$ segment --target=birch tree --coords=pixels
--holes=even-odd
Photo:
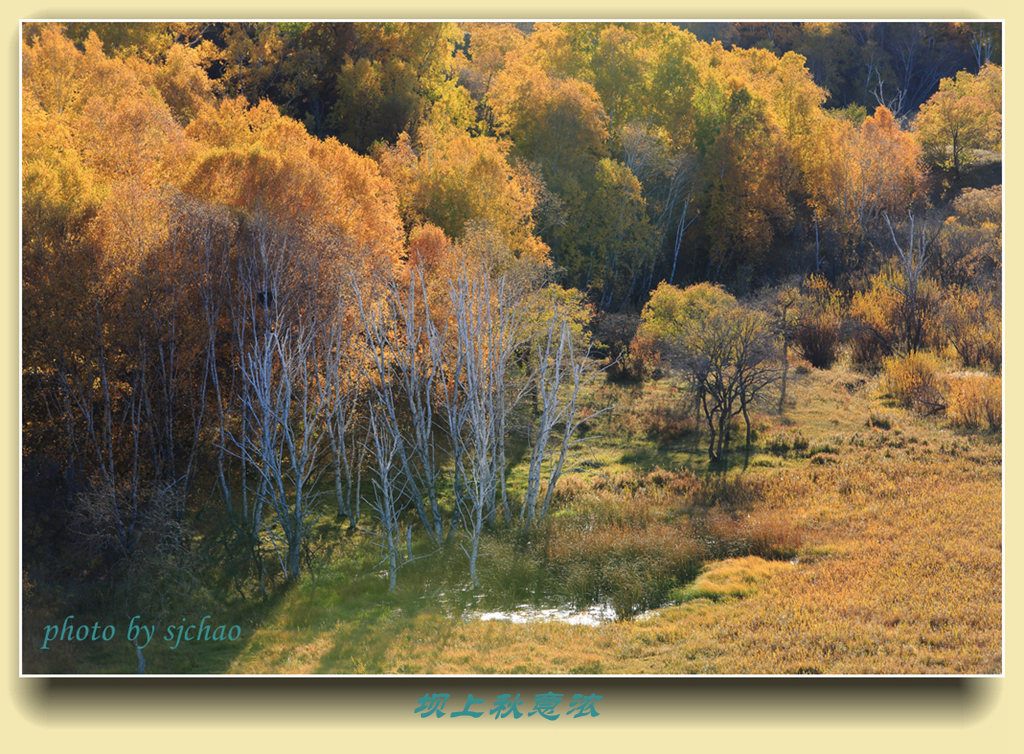
[[[258,497],[270,510],[277,528],[263,527],[271,538],[286,580],[293,581],[299,577],[301,560],[306,537],[317,516],[315,504],[319,496],[317,486],[323,471],[324,427],[327,404],[318,384],[317,364],[313,350],[313,331],[307,326],[298,326],[291,332],[272,331],[253,339],[252,347],[243,360],[242,369],[247,389],[244,405],[252,431],[252,440],[240,445],[258,477]],[[278,539],[282,541],[284,553],[277,547]]]
[[[339,304],[337,311],[321,336],[326,338],[323,350],[323,378],[319,383],[325,408],[325,426],[330,446],[330,456],[338,518],[348,516],[351,529],[357,525],[359,516],[358,495],[358,471],[359,463],[356,434],[362,384],[354,364],[354,333],[345,324],[343,307]]]
[[[496,392],[496,371],[503,368],[502,348],[507,342],[507,312],[503,312],[504,281],[498,284],[497,296],[492,302],[490,282],[485,275],[470,276],[464,268],[451,286],[451,299],[457,347],[465,356],[462,371],[457,376],[458,394],[455,399],[464,401],[468,437],[466,442],[467,458],[465,477],[466,486],[465,511],[461,516],[469,538],[468,558],[471,578],[474,584],[478,584],[477,561],[485,514],[495,503],[498,481],[498,471],[496,463],[498,396]]]
[[[401,547],[400,520],[406,505],[405,487],[403,483],[406,478],[401,470],[402,438],[389,430],[387,418],[377,405],[370,403],[366,443],[371,447],[375,459],[372,483],[372,496],[367,501],[381,530],[382,544],[388,569],[389,592],[395,590]]]
[[[596,374],[595,364],[591,361],[588,348],[582,353],[578,352],[568,317],[556,307],[552,317],[536,348],[536,372],[534,377],[540,414],[536,417],[536,435],[530,453],[527,488],[520,517],[528,529],[536,519],[545,517],[557,483],[561,475],[574,436],[582,423],[593,415],[582,416],[579,410],[580,390],[590,376]],[[555,429],[559,426],[563,427],[560,439]],[[557,440],[557,444],[553,449],[550,444]],[[546,465],[547,475],[543,474]]]
[[[433,430],[433,383],[435,371],[433,361],[425,356],[429,351],[424,325],[416,310],[417,286],[415,280],[410,281],[407,296],[403,297],[393,278],[384,282],[381,299],[372,303],[365,298],[357,282],[354,289],[364,333],[364,369],[367,384],[378,412],[377,419],[378,431],[389,433],[394,439],[397,463],[403,474],[419,518],[426,532],[436,544],[441,542],[443,527],[437,489],[438,463]]]

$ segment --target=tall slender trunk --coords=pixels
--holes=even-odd
[[[781,379],[780,395],[778,405],[778,412],[780,415],[783,413],[786,396],[789,366],[788,354],[789,346],[789,340],[788,336],[783,336],[783,369]]]

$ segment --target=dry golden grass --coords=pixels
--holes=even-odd
[[[731,558],[715,562],[703,571],[695,581],[680,592],[680,599],[686,601],[703,598],[717,600],[732,597],[743,597],[751,595],[763,581],[777,571],[791,565],[780,561],[768,561],[756,556],[746,556],[739,558]]]
[[[944,390],[946,401],[946,415],[952,423],[959,426],[982,429],[1000,429],[1002,424],[1002,381],[1000,377],[976,373],[948,374],[944,380]]]
[[[884,382],[887,392],[898,401],[901,406],[918,409],[927,412],[936,410],[942,405],[939,374],[943,366],[938,357],[929,352],[919,351],[903,356],[888,357],[883,360]]]
[[[430,606],[412,614],[385,607],[360,619],[300,627],[285,619],[300,607],[291,594],[281,603],[281,619],[258,630],[230,668],[234,672],[429,673],[826,673],[837,674],[998,673],[1001,669],[1001,456],[998,436],[957,434],[943,421],[880,405],[878,380],[839,368],[824,372],[813,371],[793,381],[794,406],[785,417],[761,416],[767,434],[795,426],[809,439],[808,452],[797,457],[764,455],[782,466],[757,467],[758,453],[743,476],[757,495],[748,513],[759,526],[790,526],[799,533],[791,560],[766,561],[751,555],[710,564],[677,605],[661,608],[634,621],[614,622],[595,627],[546,622],[527,624],[475,620]],[[624,511],[625,519],[653,518],[658,531],[672,524],[640,508]],[[717,512],[719,527],[742,526],[741,520]],[[888,416],[885,422],[870,422],[871,413]],[[819,455],[834,456],[827,464],[812,462]]]

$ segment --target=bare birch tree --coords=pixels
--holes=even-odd
[[[579,411],[579,394],[588,377],[596,373],[596,366],[590,358],[589,347],[579,354],[568,319],[557,306],[549,323],[536,348],[536,369],[534,377],[538,401],[539,413],[536,419],[536,433],[530,455],[527,486],[520,517],[528,529],[536,519],[546,516],[555,487],[561,475],[574,436],[582,423],[594,415],[582,416]],[[562,425],[561,438],[557,437],[556,429]],[[543,468],[547,463],[547,477],[543,478]],[[549,447],[554,440],[559,440],[556,448]],[[536,509],[540,499],[540,511]]]
[[[386,431],[395,437],[397,461],[403,474],[418,515],[428,536],[438,545],[442,540],[443,524],[437,491],[438,464],[433,427],[433,384],[435,371],[422,318],[417,316],[416,305],[417,288],[415,280],[410,282],[407,298],[402,296],[394,280],[387,280],[383,286],[383,296],[372,306],[356,283],[354,291],[363,327],[365,348],[362,361],[367,384],[378,412],[377,421],[380,431]]]
[[[273,331],[253,340],[253,346],[243,361],[242,368],[247,387],[245,406],[253,430],[251,439],[245,443],[236,443],[246,455],[259,479],[258,495],[272,512],[277,531],[264,524],[264,530],[270,534],[285,577],[289,582],[298,578],[306,536],[316,517],[317,484],[323,471],[323,450],[326,401],[320,388],[311,328],[296,327],[292,333]],[[275,546],[279,538],[283,540],[284,554]]]
[[[318,482],[325,469],[324,451],[330,395],[322,386],[328,339],[321,337],[323,327],[336,313],[321,305],[309,280],[317,275],[316,259],[305,257],[291,233],[257,214],[252,217],[246,229],[246,247],[239,260],[238,289],[239,306],[234,321],[241,377],[239,430],[230,433],[229,451],[241,460],[243,494],[249,495],[249,473],[255,477],[252,506],[243,496],[248,529],[255,547],[259,547],[259,533],[267,534],[286,580],[298,579],[307,534],[317,516]],[[265,509],[271,513],[270,525],[264,515]]]
[[[360,402],[361,383],[353,364],[353,331],[345,325],[343,308],[339,302],[336,313],[322,329],[326,331],[319,335],[327,340],[322,347],[324,378],[319,382],[325,409],[325,423],[330,446],[331,464],[338,518],[349,517],[350,528],[355,528],[359,519],[358,492],[359,464],[358,443],[356,438],[357,418]]]
[[[368,416],[367,444],[371,445],[375,461],[372,482],[372,495],[367,502],[381,528],[382,546],[388,566],[389,592],[395,589],[401,554],[401,536],[400,521],[406,505],[405,487],[403,483],[404,475],[400,467],[400,457],[403,451],[401,437],[390,431],[387,418],[375,404],[370,404]]]
[[[486,275],[470,276],[464,268],[451,285],[451,303],[456,326],[457,349],[464,354],[464,368],[457,377],[458,389],[465,404],[468,459],[466,466],[466,510],[461,517],[469,537],[469,548],[466,552],[469,560],[470,576],[474,584],[478,584],[477,565],[480,538],[483,528],[485,513],[495,502],[498,480],[495,458],[497,419],[494,371],[501,367],[501,289],[496,301],[492,301],[490,283]]]

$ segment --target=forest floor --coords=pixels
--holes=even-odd
[[[999,433],[968,433],[893,406],[880,392],[878,378],[838,367],[793,374],[785,412],[759,414],[754,452],[733,451],[727,476],[758,480],[764,494],[746,509],[746,516],[771,516],[799,534],[793,557],[771,560],[748,556],[707,562],[696,581],[672,592],[672,603],[630,619],[582,625],[550,620],[481,620],[484,603],[467,583],[461,592],[451,588],[465,568],[462,552],[411,564],[398,573],[398,588],[390,594],[368,532],[351,535],[297,584],[266,601],[226,599],[212,622],[242,625],[242,638],[234,642],[201,642],[171,650],[169,642],[155,642],[146,650],[148,673],[332,674],[799,674],[999,673],[1002,667],[1001,440]],[[703,443],[690,438],[674,443],[615,433],[630,418],[613,412],[590,437],[581,464],[563,483],[570,486],[640,470],[689,468],[704,474],[707,464]],[[86,673],[134,673],[136,653],[123,642],[59,647],[39,653],[26,622],[25,672]],[[606,385],[601,400],[619,398],[635,406],[642,388]],[[484,547],[479,568],[486,576],[489,556],[502,550]]]

